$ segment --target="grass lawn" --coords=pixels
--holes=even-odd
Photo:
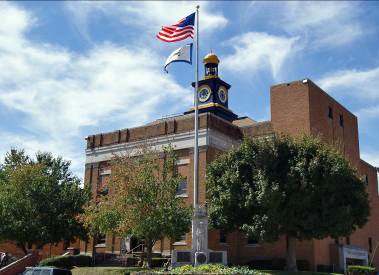
[[[73,275],[103,275],[114,274],[112,275],[119,274],[127,274],[131,272],[140,271],[144,270],[144,269],[136,267],[78,267],[71,270],[71,271]]]

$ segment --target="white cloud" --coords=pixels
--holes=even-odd
[[[359,3],[349,2],[321,2],[315,1],[311,2],[293,1],[290,1],[281,3],[280,16],[278,16],[277,25],[293,35],[301,35],[309,39],[310,43],[309,47],[336,46],[344,45],[357,39],[367,31],[359,19],[361,14]]]
[[[2,24],[0,24],[0,34],[10,36],[10,37],[19,35],[28,28],[31,24],[36,22],[36,18],[33,18],[31,14],[27,13],[27,12],[10,5],[4,2],[0,2],[0,10],[2,13]]]
[[[352,100],[356,109],[354,113],[357,115],[358,119],[360,134],[362,138],[359,140],[364,140],[368,138],[375,140],[378,130],[379,110],[379,67],[378,67],[367,70],[346,70],[338,71],[328,75],[317,81],[322,88],[335,96],[348,100]],[[379,166],[379,152],[373,151],[362,150],[362,159],[367,160],[371,165]]]
[[[2,142],[0,146],[0,162],[3,162],[4,157],[7,152],[12,148],[24,149],[26,153],[30,156],[34,157],[35,153],[39,152],[52,152],[56,156],[64,156],[65,160],[70,160],[72,165],[73,171],[76,175],[82,176],[84,171],[84,157],[83,150],[77,150],[73,144],[62,138],[53,139],[49,135],[44,138],[40,136],[36,136],[17,134],[10,132],[0,132],[0,138]]]
[[[0,150],[7,150],[15,144],[20,144],[24,147],[34,148],[34,151],[47,150],[69,158],[74,158],[75,169],[80,170],[83,165],[82,161],[84,152],[76,147],[74,143],[85,142],[81,139],[89,132],[83,133],[83,127],[95,126],[101,123],[115,123],[123,127],[143,123],[157,116],[163,108],[166,113],[176,113],[192,103],[192,94],[189,88],[183,88],[170,76],[162,72],[161,60],[157,54],[145,48],[132,49],[108,43],[98,45],[84,54],[76,54],[66,49],[52,45],[32,42],[23,35],[36,22],[30,14],[13,4],[2,2],[0,8],[1,26],[9,26],[14,28],[4,30],[0,26],[0,104],[23,115],[23,121],[18,115],[19,125],[14,127],[25,130],[31,134],[20,136],[13,133],[3,134],[2,143]]]
[[[226,44],[231,46],[234,50],[233,53],[222,58],[224,67],[228,70],[238,73],[243,72],[254,73],[260,70],[271,71],[273,77],[276,79],[285,61],[295,54],[299,49],[300,45],[295,45],[299,37],[274,36],[266,33],[252,32],[248,32],[230,39]]]
[[[376,167],[379,167],[379,151],[373,151],[367,152],[367,151],[365,152],[361,152],[361,159],[365,160],[366,161],[370,164]]]
[[[267,14],[272,16],[268,19],[274,27],[285,31],[292,36],[301,36],[303,40],[307,40],[309,48],[335,47],[344,45],[356,40],[369,31],[369,28],[363,24],[361,20],[359,20],[359,16],[363,14],[360,3],[349,1],[332,1],[328,2],[322,1],[283,1],[274,3],[266,2],[258,3],[251,8],[258,14]]]
[[[379,99],[379,67],[373,69],[358,71],[360,70],[343,70],[335,72],[324,77],[318,81],[318,82],[323,89],[332,93],[338,93],[345,96],[351,96],[363,100],[372,100]]]
[[[374,119],[379,119],[379,104],[378,106],[374,106],[362,109],[357,112],[358,117],[365,120]]]
[[[101,2],[97,1],[85,2],[73,2],[67,1],[65,4],[66,9],[73,17],[78,28],[84,35],[88,37],[88,21],[98,13],[109,16],[112,20],[116,19],[129,26],[136,26],[144,29],[150,32],[157,32],[160,28],[160,26],[173,24],[183,17],[195,11],[197,3],[200,5],[200,19],[201,31],[210,32],[225,27],[228,22],[226,18],[220,13],[216,13],[212,7],[212,3],[203,2],[171,1],[146,1],[124,2]]]

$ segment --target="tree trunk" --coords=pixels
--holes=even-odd
[[[146,240],[146,261],[147,265],[146,265],[149,270],[152,266],[152,242],[150,240]]]
[[[296,258],[296,238],[295,238],[291,236],[287,236],[287,245],[286,266],[286,270],[291,271],[297,271]]]
[[[92,239],[92,265],[94,266],[96,263],[95,256],[96,258],[96,249],[97,235],[95,234]]]
[[[25,255],[27,255],[28,254],[25,244],[21,243],[17,243],[17,246],[22,250]]]

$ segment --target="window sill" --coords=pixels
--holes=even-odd
[[[176,195],[176,197],[181,198],[188,198],[188,194],[183,194],[179,195]]]
[[[99,244],[95,245],[95,248],[105,248],[106,246],[105,242],[104,244]]]

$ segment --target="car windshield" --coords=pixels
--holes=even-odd
[[[30,269],[24,272],[23,275],[48,275],[52,274],[52,269],[44,269],[32,268],[34,269]],[[66,273],[56,273],[59,274],[68,274]]]

